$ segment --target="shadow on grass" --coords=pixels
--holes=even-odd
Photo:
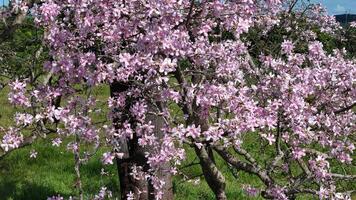
[[[18,182],[12,181],[4,181],[0,182],[0,199],[7,200],[13,199],[14,200],[46,200],[48,196],[53,196],[54,193],[55,195],[55,191],[51,188],[46,187],[41,185],[37,185],[32,183],[26,182],[24,182],[20,184]]]

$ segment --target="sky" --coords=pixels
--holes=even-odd
[[[311,2],[316,3],[320,3],[326,7],[328,11],[328,13],[332,15],[339,14],[346,14],[344,13],[356,14],[356,0],[311,0]]]
[[[356,0],[311,0],[311,2],[316,3],[320,3],[325,6],[326,6],[327,9],[329,14],[333,15],[338,14],[346,14],[344,13],[356,14]],[[8,0],[0,0],[0,5],[4,4],[3,3],[7,4]]]
[[[7,4],[8,2],[8,0],[0,0],[0,5]]]

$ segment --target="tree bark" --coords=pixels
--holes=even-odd
[[[162,199],[163,200],[173,200],[174,195],[173,194],[173,190],[172,177],[170,173],[169,174],[170,168],[170,163],[166,163],[160,167],[160,171],[157,172],[157,176],[163,181],[166,183],[162,189],[163,194]],[[154,133],[156,137],[160,140],[164,137],[164,132],[163,134],[162,128],[164,128],[164,120],[162,116],[159,116],[151,114],[147,114],[146,117],[146,122],[150,122],[151,120],[151,124],[155,127],[154,129]],[[148,111],[149,113],[153,113],[160,112],[158,108],[153,105],[149,103],[148,104]],[[149,186],[150,195],[151,194],[155,191],[154,190],[151,184]],[[150,152],[153,150],[149,148],[144,148],[146,152]],[[160,102],[156,102],[158,107],[162,107],[162,105]],[[150,199],[155,199],[154,196],[150,196]]]
[[[207,151],[204,147],[199,148],[195,146],[195,151],[200,160],[201,165],[204,176],[209,186],[214,193],[217,200],[226,200],[227,198],[225,192],[225,188],[226,184],[225,183],[225,179],[223,175],[218,169],[214,163],[210,158]]]
[[[149,167],[147,164],[147,159],[145,156],[145,152],[149,152],[153,150],[149,148],[143,148],[138,145],[138,138],[135,133],[133,139],[122,139],[120,142],[120,153],[124,153],[123,159],[116,158],[117,165],[120,184],[121,199],[127,199],[128,194],[132,193],[135,199],[142,200],[146,200],[155,199],[153,186],[148,179],[142,179],[138,180],[133,178],[130,174],[133,166],[142,167],[144,172],[149,172]],[[171,175],[165,170],[169,170],[169,163],[161,167],[162,171],[158,172],[161,177],[166,183],[166,184],[163,190],[163,200],[169,200],[173,199],[172,182]],[[151,123],[155,128],[154,133],[157,138],[162,138],[164,133],[160,130],[163,128],[164,122],[162,117],[146,114],[146,122],[152,121]],[[125,108],[122,115],[113,119],[114,126],[117,128],[120,128],[120,124],[125,121],[130,119],[127,117],[130,115],[129,110],[132,102],[128,100]],[[124,92],[130,87],[119,82],[115,82],[110,85],[111,96],[114,97],[116,93]],[[153,111],[154,106],[150,104],[148,106],[148,112]]]
[[[132,168],[134,165],[143,167],[142,163],[144,163],[144,155],[135,147],[139,146],[135,144],[137,144],[136,137],[130,140],[125,138],[121,138],[118,145],[120,149],[115,149],[116,152],[119,152],[125,155],[121,158],[116,157],[116,161],[119,179],[120,185],[121,199],[127,199],[129,194],[133,194],[134,198],[143,200],[148,199],[147,186],[147,181],[134,179],[130,174],[132,173]],[[116,112],[113,118],[113,122],[115,129],[120,129],[123,122],[130,119],[128,118],[129,113],[130,103],[128,99],[125,107],[120,116]],[[111,97],[115,97],[116,95],[129,89],[129,86],[123,83],[115,82],[110,85],[110,89]]]
[[[205,178],[209,186],[214,193],[217,200],[225,200],[227,199],[225,191],[226,184],[224,175],[220,172],[215,163],[215,160],[213,155],[213,151],[209,145],[203,145],[203,146],[199,148],[199,147],[195,146],[195,151],[197,155],[200,160],[200,164]],[[199,115],[200,111],[199,113],[200,108],[198,107],[194,107],[195,113],[192,119],[192,120],[196,126],[200,126],[202,132],[207,131],[209,127],[208,122],[208,120],[203,118]]]

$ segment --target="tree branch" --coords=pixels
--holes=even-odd
[[[235,157],[229,153],[227,149],[220,146],[213,146],[216,151],[224,160],[232,165],[237,168],[246,172],[257,175],[267,186],[272,185],[273,181],[268,175],[266,171],[262,169],[252,157],[246,152],[244,150],[240,151],[240,153],[245,155],[247,160],[253,164],[246,163],[239,160]]]

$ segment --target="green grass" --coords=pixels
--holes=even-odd
[[[78,194],[77,190],[74,186],[76,177],[74,171],[74,158],[73,154],[67,151],[65,145],[66,141],[59,147],[53,147],[50,142],[53,136],[46,138],[40,139],[30,146],[13,151],[0,162],[0,200],[38,200],[45,199],[49,196],[60,194],[65,197],[74,196]],[[115,197],[119,197],[119,186],[117,173],[115,165],[103,166],[100,161],[100,158],[105,149],[100,149],[98,153],[86,164],[81,167],[82,181],[84,191],[87,200],[99,192],[101,186],[106,186],[109,190],[113,191]],[[262,199],[261,197],[251,198],[244,194],[242,188],[243,184],[249,184],[256,187],[263,188],[263,184],[258,178],[246,173],[240,171],[233,174],[231,170],[218,155],[215,155],[217,165],[225,176],[227,185],[226,192],[228,199]],[[206,183],[201,176],[199,185],[183,180],[181,175],[173,178],[173,190],[175,194],[175,199],[180,200],[191,200],[202,199],[207,200],[214,199],[214,196]],[[244,148],[250,151],[262,164],[269,157],[273,156],[273,148],[268,146],[262,151],[256,147],[256,143],[260,144],[260,141],[256,141],[256,135],[252,133],[245,137]],[[0,126],[10,126],[13,122],[11,118],[16,110],[7,103],[7,88],[0,92]],[[187,177],[194,177],[202,174],[199,164],[193,166],[182,170]],[[109,91],[107,87],[100,87],[92,92],[98,96],[102,103],[105,103],[105,98],[109,95]],[[195,155],[194,151],[186,146],[187,154],[187,159],[182,166],[198,160]],[[355,168],[345,168],[341,165],[334,170],[340,172],[346,171],[349,173],[356,174]],[[103,110],[98,113],[92,113],[95,121],[100,121],[104,116],[107,110]],[[345,183],[338,186],[345,188],[356,189],[356,183],[350,184]],[[39,153],[36,159],[30,159],[29,152],[33,149]],[[101,176],[100,174],[102,167],[107,171],[109,175]],[[314,199],[310,196],[302,196],[297,199]]]
[[[78,191],[74,187],[76,178],[74,171],[74,155],[66,150],[66,141],[59,147],[53,147],[50,141],[55,137],[52,135],[47,138],[41,138],[31,145],[14,151],[9,154],[0,161],[0,200],[15,199],[13,200],[45,199],[49,196],[60,194],[66,197],[76,195]],[[101,149],[90,161],[82,166],[81,169],[83,188],[88,198],[99,192],[101,186],[107,186],[117,197],[119,187],[116,168],[115,166],[103,166],[100,160],[100,158],[105,149]],[[8,103],[7,96],[8,88],[4,88],[0,93],[0,126],[5,127],[13,125],[13,121],[12,116],[18,111]],[[108,88],[99,88],[92,93],[99,94],[103,96],[108,94]],[[38,152],[37,159],[32,159],[28,156],[33,149]],[[104,112],[95,114],[94,120],[98,120],[103,117]],[[102,177],[100,173],[102,168],[110,174]]]
[[[1,126],[5,127],[13,124],[13,121],[12,116],[15,114],[16,110],[14,107],[9,104],[7,95],[9,91],[9,89],[10,88],[6,87],[1,90],[0,91],[0,128]]]
[[[66,147],[54,147],[49,143],[41,139],[32,145],[15,151],[10,154],[0,163],[0,196],[5,199],[46,199],[46,197],[56,194],[60,194],[67,197],[77,194],[77,190],[73,187],[75,182],[73,155],[64,149]],[[98,192],[101,186],[105,185],[113,191],[116,191],[118,184],[115,167],[113,166],[102,166],[100,159],[100,151],[90,162],[82,166],[81,170],[82,176],[83,187],[87,195],[92,195]],[[34,149],[39,153],[36,159],[29,158],[29,150]],[[111,176],[103,177],[100,174],[101,168],[103,168],[111,174]]]

